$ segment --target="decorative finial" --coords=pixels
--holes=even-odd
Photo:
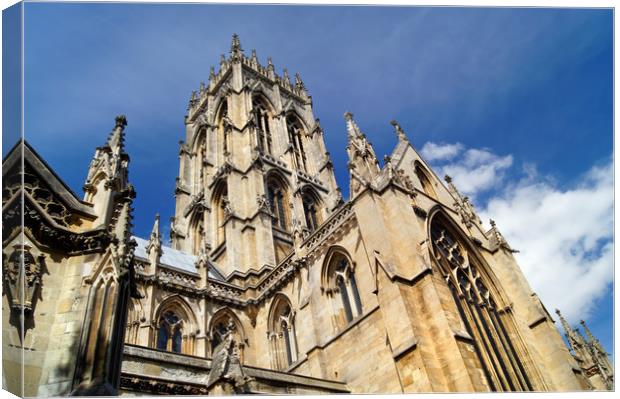
[[[232,38],[231,47],[231,51],[230,49],[231,54],[236,54],[242,52],[239,36],[235,33],[233,33]]]
[[[344,117],[347,122],[348,120],[348,122],[353,120],[353,115],[352,113],[347,111],[347,112],[344,113]]]
[[[256,50],[254,49],[252,49],[251,54],[251,59],[252,63],[258,64],[256,63],[258,63]]]
[[[127,125],[127,123],[126,116],[122,114],[115,117],[115,128],[117,128],[124,129]]]
[[[392,126],[394,126],[397,137],[402,141],[408,141],[408,140],[405,133],[402,129],[398,122],[395,120],[393,120],[390,122]]]
[[[296,73],[295,76],[295,85],[296,89],[301,91],[305,90],[305,86],[301,78],[299,73]]]
[[[272,60],[271,56],[270,58],[269,56],[267,60],[268,62],[268,66],[269,68],[273,68],[274,66]]]
[[[447,174],[444,176],[444,180],[449,184],[452,182],[452,178],[448,175]]]
[[[215,69],[212,65],[210,68],[209,79],[209,81],[211,81],[215,79]]]
[[[226,58],[224,54],[221,54],[220,59],[220,69],[222,69],[226,64]]]
[[[496,228],[496,222],[492,219],[489,220],[491,226],[493,227],[491,228]],[[558,312],[560,311],[556,309],[557,313]]]
[[[283,78],[284,82],[290,85],[290,78],[288,72],[286,68],[284,68],[283,71]]]

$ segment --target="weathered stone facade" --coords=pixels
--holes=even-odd
[[[82,245],[78,238],[47,248],[32,232],[24,247],[4,233],[5,271],[22,251],[32,254],[25,263],[35,275],[33,290],[54,298],[36,305],[37,324],[22,346],[6,312],[16,296],[5,288],[3,333],[10,352],[3,360],[5,373],[17,365],[18,348],[35,348],[34,354],[47,350],[32,343],[32,334],[61,339],[54,347],[58,354],[38,363],[41,376],[28,382],[33,395],[63,395],[80,386],[73,376],[74,364],[88,345],[75,348],[70,343],[94,327],[83,322],[101,303],[88,297],[106,264],[124,254],[116,270],[125,277],[127,311],[119,311],[115,321],[123,319],[125,340],[122,368],[111,386],[123,394],[354,393],[612,390],[614,372],[603,348],[594,337],[576,339],[571,329],[568,350],[552,319],[523,276],[510,247],[494,223],[486,231],[468,199],[460,194],[447,176],[445,186],[415,150],[398,122],[392,122],[399,143],[381,167],[372,147],[350,113],[345,114],[349,142],[350,198],[343,201],[323,139],[324,133],[312,110],[312,100],[298,75],[292,84],[286,72],[278,76],[270,59],[266,67],[259,64],[254,50],[248,58],[234,35],[229,58],[222,56],[218,73],[212,68],[209,81],[191,96],[186,120],[186,136],[180,147],[180,169],[175,191],[176,212],[171,221],[171,246],[164,245],[158,215],[149,238],[119,236],[119,220],[125,220],[125,234],[129,229],[131,196],[126,173],[128,158],[122,151],[123,122],[119,122],[106,147],[98,149],[89,174],[84,202],[77,199],[58,181],[66,212],[53,212],[54,223],[70,223],[73,234],[90,237]],[[55,364],[64,358],[71,366],[65,379],[48,376]],[[16,271],[5,275],[5,281],[16,281]],[[114,323],[114,331],[121,334],[123,328]]]

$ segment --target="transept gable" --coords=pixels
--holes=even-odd
[[[21,156],[23,152],[24,170],[24,189],[60,225],[67,227],[77,222],[78,215],[92,221],[96,217],[90,205],[79,200],[75,193],[63,182],[49,166],[32,148],[25,140],[18,142],[5,158],[3,162],[3,205],[22,189],[20,169]]]

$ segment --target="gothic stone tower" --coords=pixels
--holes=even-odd
[[[206,251],[226,275],[233,271],[242,273],[268,265],[272,267],[281,262],[298,242],[328,217],[341,200],[319,122],[313,115],[311,101],[298,74],[293,85],[286,71],[282,77],[276,75],[270,59],[267,68],[259,65],[255,51],[249,59],[243,55],[238,37],[234,36],[229,59],[223,57],[217,75],[212,68],[208,85],[201,85],[199,92],[192,93],[186,120],[186,138],[180,148],[180,171],[176,191],[176,213],[173,220],[172,237],[173,247],[194,254]]]
[[[392,121],[397,144],[391,155],[379,162],[373,148],[350,112],[345,114],[350,180],[350,198],[343,202],[323,140],[323,132],[313,114],[311,99],[298,76],[292,84],[286,72],[278,77],[270,60],[264,68],[253,51],[249,58],[242,52],[238,37],[234,36],[229,57],[223,56],[217,73],[212,68],[208,83],[192,94],[185,122],[186,132],[180,150],[180,171],[176,187],[176,209],[171,228],[172,248],[163,245],[158,217],[148,240],[136,238],[136,280],[143,299],[132,299],[129,310],[121,387],[123,392],[178,393],[274,392],[285,393],[352,392],[357,393],[483,391],[564,391],[597,388],[588,382],[587,372],[569,352],[552,319],[530,287],[513,256],[514,252],[493,221],[486,230],[468,199],[461,195],[447,176],[445,186],[411,144],[399,123]],[[236,370],[233,390],[219,384],[226,378],[228,368]]]

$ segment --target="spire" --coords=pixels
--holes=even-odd
[[[107,144],[112,150],[118,148],[122,152],[124,148],[124,129],[127,125],[127,121],[125,115],[118,115],[115,119],[115,126],[109,137],[108,136]]]
[[[353,114],[349,112],[345,112],[344,117],[347,122],[348,140],[347,152],[349,157],[350,183],[350,191],[351,195],[355,195],[364,187],[369,186],[378,175],[380,170],[378,161],[373,148],[359,128],[353,118]]]
[[[239,37],[236,33],[233,33],[232,37],[231,46],[230,52],[233,59],[240,59],[243,55]]]
[[[588,339],[588,343],[602,353],[606,354],[606,352],[602,346],[597,338],[595,337],[587,326],[584,320],[580,320],[580,323],[584,330]]]
[[[275,77],[275,69],[271,57],[268,57],[267,62],[268,60],[267,70],[267,74],[270,79],[274,79]]]
[[[408,142],[408,139],[405,133],[402,129],[398,122],[396,120],[392,120],[390,123],[395,128],[395,132],[399,140],[404,142]]]
[[[295,85],[296,89],[301,91],[304,90],[305,90],[305,86],[301,78],[299,73],[296,73],[295,76]]]
[[[574,331],[570,326],[566,320],[562,315],[559,309],[555,309],[555,313],[558,315],[566,336],[568,339],[572,347],[574,340],[575,342],[575,336]]]
[[[452,195],[454,197],[455,201],[453,205],[461,217],[461,220],[469,229],[474,223],[480,225],[481,222],[476,213],[473,204],[470,202],[468,197],[461,195],[454,184],[452,179],[449,175],[445,175],[444,179],[448,185],[448,190]]]
[[[365,138],[364,134],[361,131],[356,123],[353,118],[353,114],[347,111],[346,113],[345,111],[344,117],[347,123],[347,128],[349,139],[356,138]]]
[[[160,216],[157,212],[155,219],[150,235],[149,240],[146,246],[146,252],[150,255],[151,250],[154,249],[158,257],[161,255],[161,250],[162,244],[160,226]]]
[[[286,68],[284,68],[283,71],[283,82],[286,87],[289,88],[291,87],[290,78],[288,72]]]

